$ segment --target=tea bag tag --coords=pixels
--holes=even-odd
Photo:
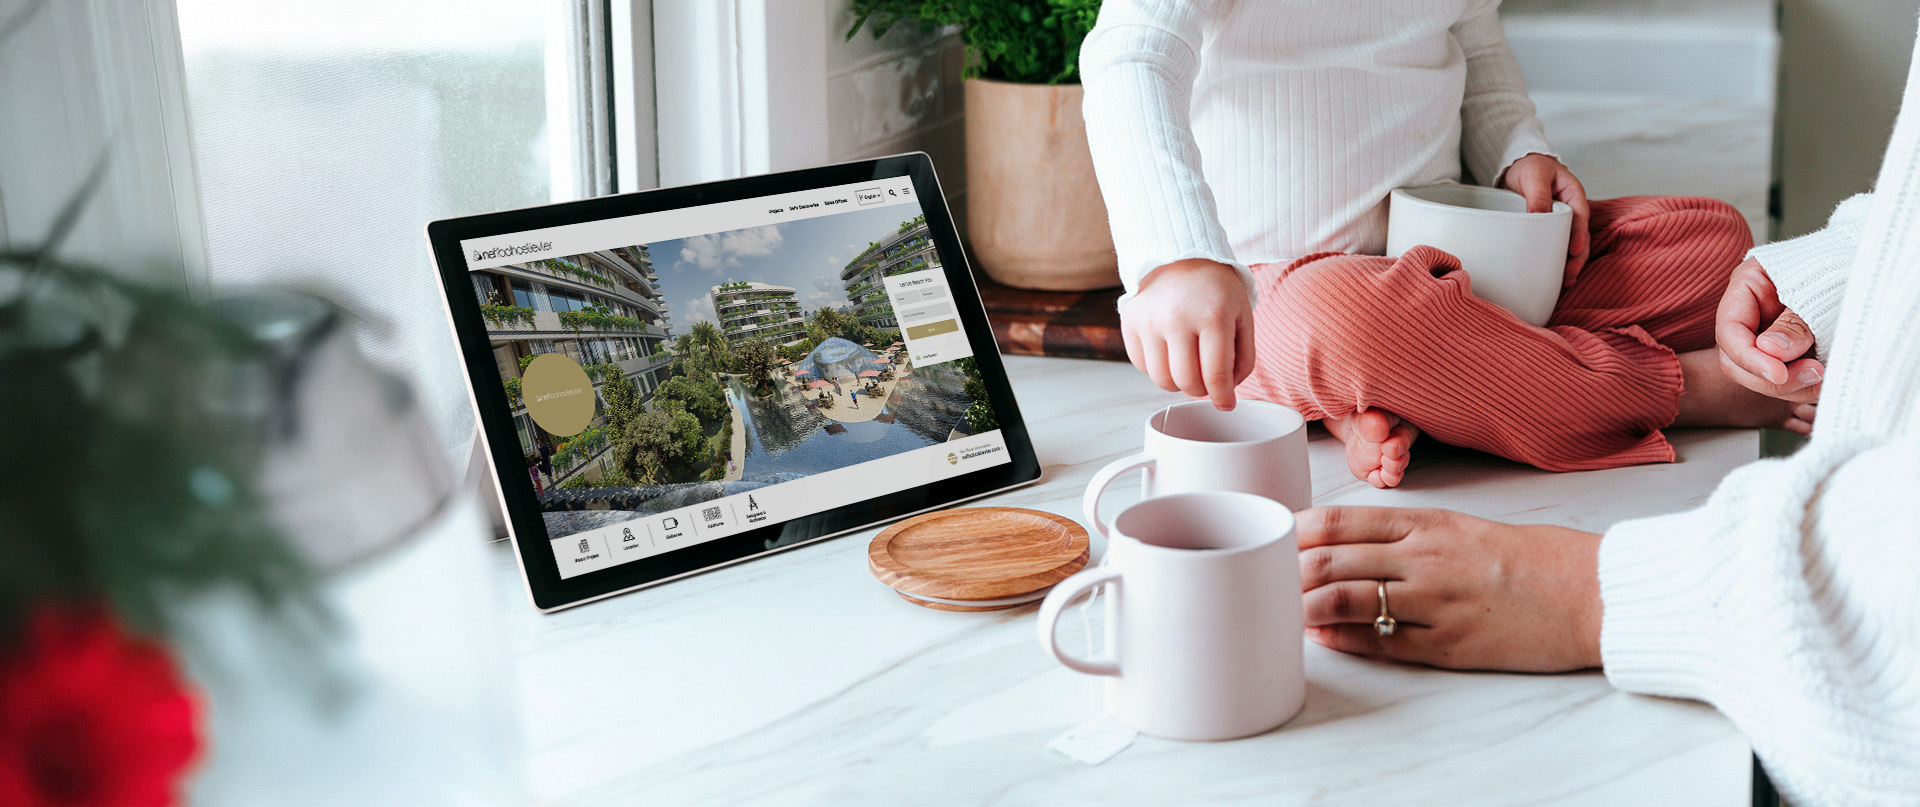
[[[1111,759],[1131,745],[1138,738],[1138,732],[1120,722],[1111,715],[1103,711],[1099,716],[1069,730],[1050,742],[1047,748],[1088,766],[1098,766]]]
[[[1088,766],[1098,766],[1109,760],[1131,745],[1138,736],[1138,732],[1124,725],[1099,706],[1101,700],[1096,696],[1093,701],[1100,710],[1097,716],[1071,729],[1049,742],[1047,748]],[[1086,640],[1087,657],[1094,656],[1091,610],[1105,588],[1101,586],[1085,599],[1079,609]]]

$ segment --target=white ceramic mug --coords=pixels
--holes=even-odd
[[[1221,412],[1205,400],[1182,403],[1155,412],[1146,419],[1143,451],[1108,464],[1094,475],[1083,497],[1083,512],[1091,527],[1104,537],[1109,529],[1099,514],[1099,498],[1117,477],[1136,470],[1143,470],[1142,498],[1192,491],[1238,491],[1269,497],[1295,511],[1311,507],[1312,492],[1304,417],[1291,408],[1264,401],[1243,400],[1232,412]]]
[[[1528,213],[1524,197],[1515,192],[1493,188],[1445,183],[1426,187],[1396,189],[1390,193],[1387,256],[1398,257],[1418,245],[1432,246],[1457,257],[1470,278],[1473,295],[1501,306],[1533,326],[1544,326],[1553,312],[1562,284],[1573,217],[1569,205],[1555,201],[1550,213]]]
[[[1105,565],[1077,573],[1053,587],[1039,611],[1039,638],[1044,648],[1063,665],[1083,673],[1106,676],[1105,699],[1109,711],[1122,722],[1146,734],[1180,740],[1226,740],[1263,733],[1291,719],[1304,704],[1303,617],[1296,535],[1291,511],[1271,499],[1240,492],[1192,492],[1151,498],[1124,509],[1115,521]],[[1105,629],[1111,659],[1083,659],[1062,651],[1055,636],[1058,617],[1069,604],[1101,585],[1109,586]]]

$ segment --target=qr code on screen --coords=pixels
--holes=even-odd
[[[721,510],[717,507],[707,507],[702,512],[703,518],[708,521],[714,521],[720,519],[721,515]]]

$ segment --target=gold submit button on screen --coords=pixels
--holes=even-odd
[[[956,319],[946,319],[923,325],[907,327],[906,332],[907,337],[913,339],[920,339],[943,334],[956,332],[960,329]]]

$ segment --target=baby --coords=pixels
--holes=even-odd
[[[1080,54],[1087,128],[1127,291],[1121,299],[1124,338],[1131,361],[1158,385],[1232,408],[1238,394],[1280,402],[1326,424],[1345,443],[1352,473],[1379,488],[1400,484],[1418,434],[1555,470],[1602,468],[1675,458],[1660,429],[1670,425],[1776,426],[1806,431],[1813,413],[1738,387],[1721,372],[1713,342],[1715,307],[1751,239],[1745,220],[1726,203],[1700,198],[1640,197],[1593,201],[1548,145],[1496,16],[1498,0],[1106,0]],[[1452,256],[1425,246],[1385,259],[1387,197],[1392,188],[1471,180],[1519,192],[1536,213],[1561,200],[1575,211],[1562,294],[1547,328],[1533,327],[1471,294],[1468,274]]]

